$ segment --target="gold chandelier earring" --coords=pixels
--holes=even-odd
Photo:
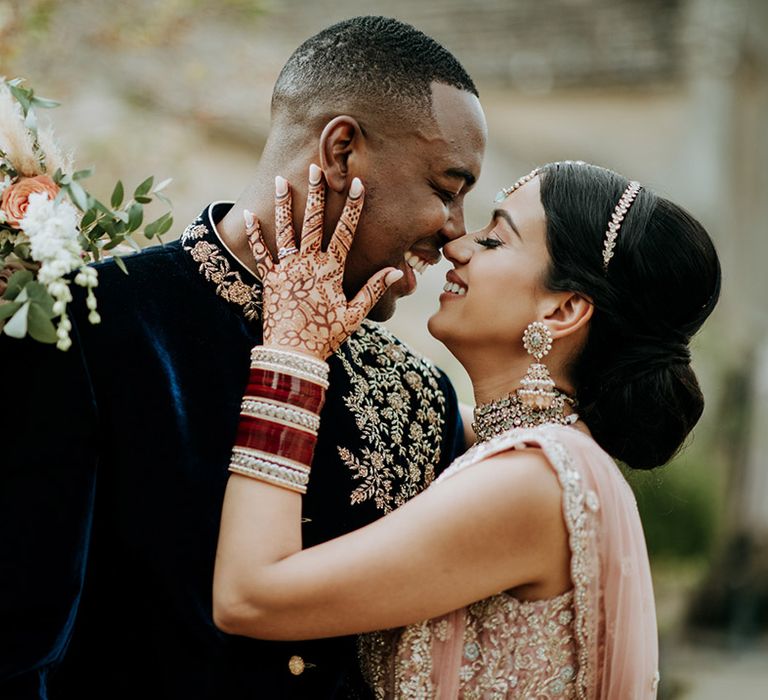
[[[523,335],[523,345],[528,353],[536,360],[530,365],[525,376],[521,381],[521,387],[518,391],[518,395],[522,403],[531,409],[540,410],[551,408],[558,395],[555,389],[555,383],[552,379],[547,366],[540,361],[551,351],[553,339],[550,329],[543,323],[537,321],[529,324]]]
[[[576,400],[557,389],[547,367],[541,361],[552,349],[553,338],[550,329],[542,322],[532,322],[527,328],[523,336],[523,345],[534,360],[529,367],[525,377],[520,381],[521,387],[509,395],[475,406],[473,426],[479,442],[483,442],[512,429],[531,428],[546,424],[570,425],[578,421],[578,416],[573,410],[576,406]]]

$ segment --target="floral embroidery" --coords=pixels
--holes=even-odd
[[[213,235],[203,221],[204,213],[184,230],[181,239],[183,248],[189,253],[193,260],[200,265],[199,269],[206,279],[216,284],[216,293],[222,298],[241,307],[246,319],[251,321],[260,318],[261,300],[261,283],[257,280],[250,286],[243,281],[239,271],[233,270],[227,257],[216,242],[212,241]]]
[[[344,445],[337,446],[340,457],[352,472],[353,479],[360,482],[351,495],[352,505],[372,501],[376,508],[386,513],[406,502],[434,480],[434,467],[440,463],[446,399],[438,384],[439,372],[432,364],[409,349],[378,324],[366,320],[361,327],[336,353],[349,378],[350,391],[342,400],[353,415],[364,446],[356,453]]]
[[[351,413],[363,445],[354,451],[343,444],[337,446],[338,453],[358,484],[350,496],[352,505],[370,502],[384,514],[403,504],[433,481],[441,456],[441,447],[445,425],[446,398],[439,385],[440,374],[433,365],[404,345],[377,323],[366,321],[335,354],[349,378],[350,391],[341,399]],[[217,205],[213,204],[184,230],[181,240],[183,247],[197,264],[205,279],[215,284],[217,295],[241,308],[246,319],[257,320],[261,316],[262,296],[261,282],[257,279],[249,286],[234,265],[233,256],[218,239],[211,213]]]
[[[435,483],[497,453],[535,443],[543,449],[558,476],[563,492],[563,510],[569,537],[573,589],[555,598],[525,602],[502,593],[470,605],[465,609],[462,663],[459,670],[459,697],[468,700],[511,697],[552,699],[591,698],[597,681],[589,653],[595,643],[599,613],[589,595],[592,578],[597,575],[596,516],[599,506],[598,494],[586,489],[568,451],[557,438],[558,427],[544,426],[540,428],[511,430],[493,439],[475,446],[451,464]],[[445,637],[445,616],[403,628],[363,635],[360,644],[361,663],[378,698],[391,697],[393,686],[389,679],[397,679],[396,688],[408,687],[411,697],[433,697],[435,679],[431,670],[434,653]]]

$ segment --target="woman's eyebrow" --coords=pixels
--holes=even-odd
[[[518,237],[522,240],[522,238],[517,227],[514,222],[509,212],[504,209],[494,209],[491,217],[495,220],[499,218],[503,218],[507,222]]]

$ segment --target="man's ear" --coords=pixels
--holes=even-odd
[[[329,188],[336,192],[341,193],[347,190],[353,177],[361,174],[362,170],[358,161],[362,160],[364,151],[364,138],[362,130],[356,119],[347,115],[340,115],[335,117],[326,124],[321,134],[319,142],[319,157],[320,165]]]
[[[545,318],[546,325],[551,329],[554,339],[563,338],[577,332],[587,324],[593,315],[594,309],[593,303],[585,297],[574,292],[565,292],[555,296],[556,304],[551,307]]]

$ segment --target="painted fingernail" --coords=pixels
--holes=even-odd
[[[385,285],[390,286],[402,278],[404,273],[400,269],[396,269],[389,272],[385,277]]]
[[[247,229],[252,229],[254,225],[255,221],[255,216],[253,212],[247,209],[243,209],[243,215],[244,221]]]
[[[357,199],[362,194],[363,188],[362,182],[359,178],[355,177],[352,182],[350,187],[349,194],[350,198]]]
[[[320,183],[322,174],[320,167],[313,163],[309,168],[309,181],[311,185],[316,185]]]
[[[275,193],[277,197],[282,197],[286,195],[288,191],[288,183],[286,179],[280,176],[275,176]]]

